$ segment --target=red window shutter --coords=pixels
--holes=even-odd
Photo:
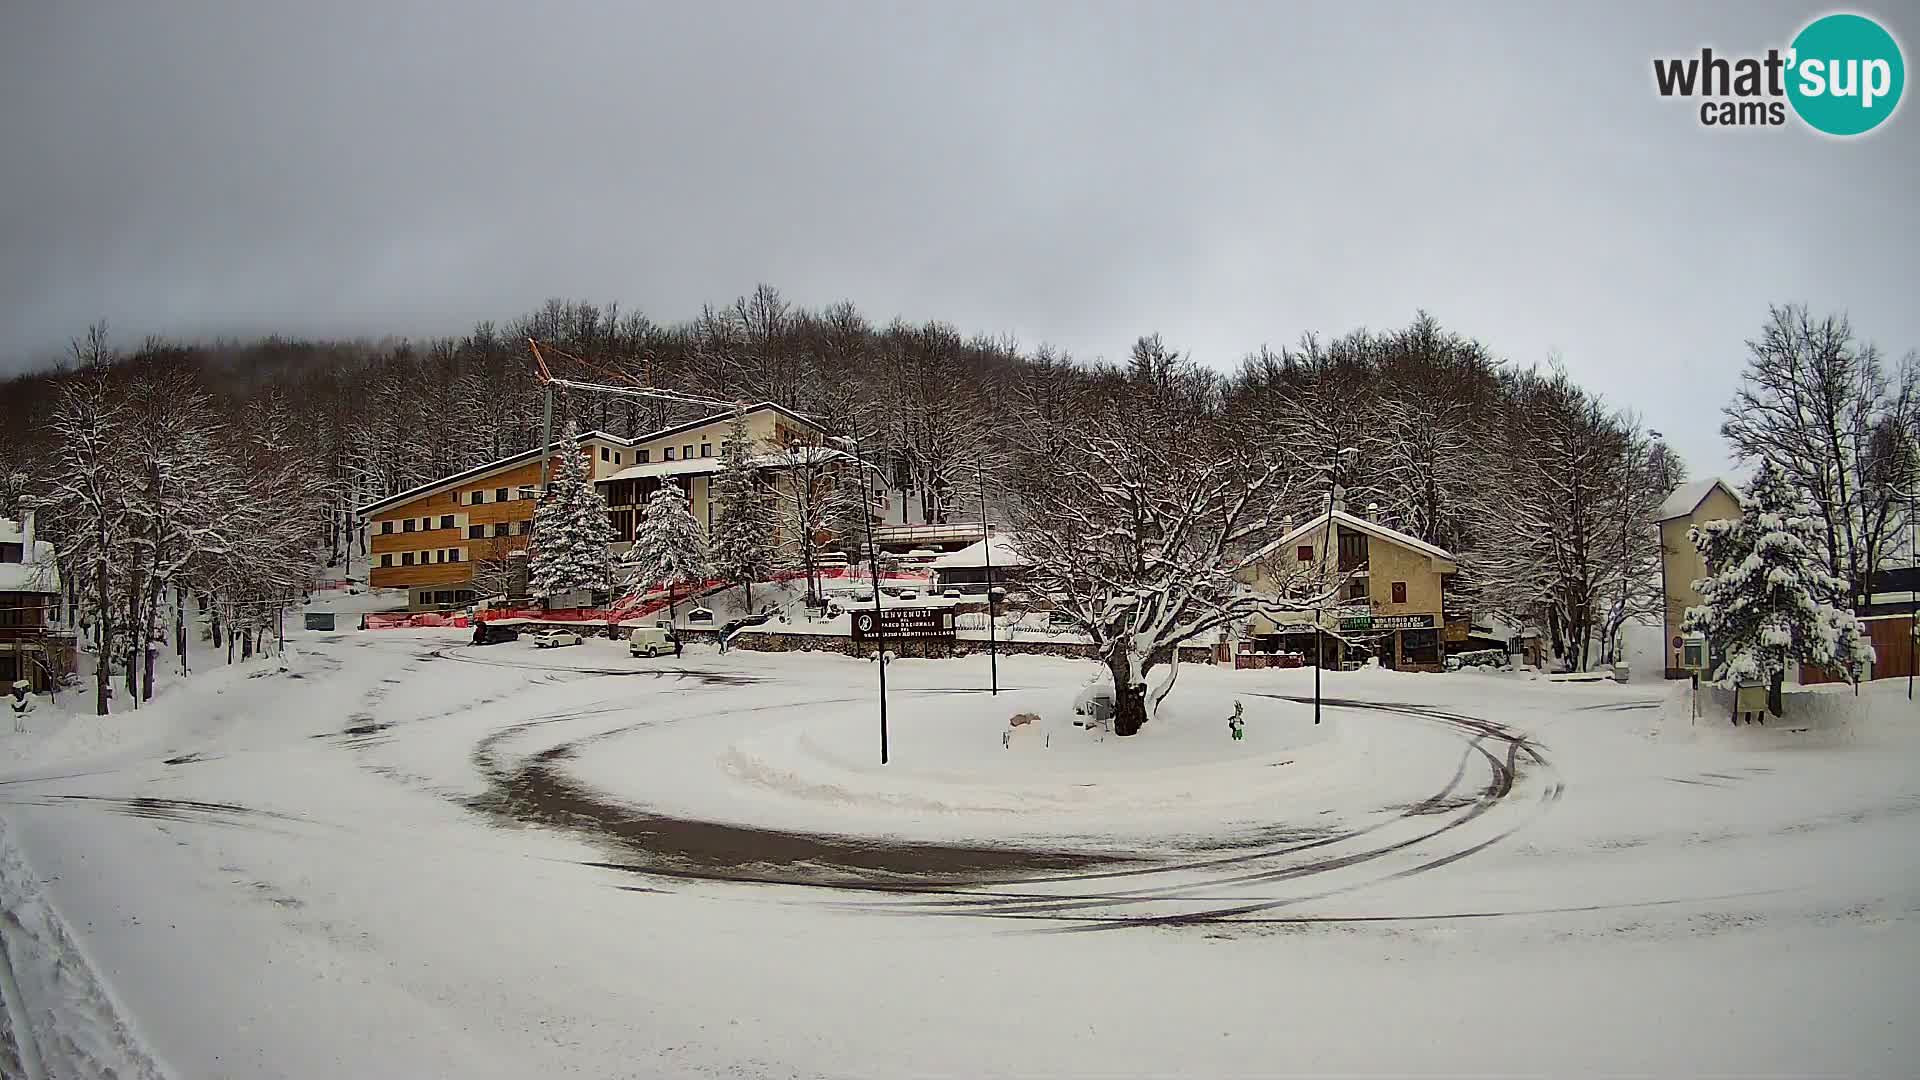
[[[1406,603],[1407,589],[1405,582],[1394,582],[1392,585],[1392,602],[1398,604],[1402,604]]]
[[[1303,563],[1313,561],[1314,549],[1312,545],[1301,545],[1297,547],[1297,561]]]

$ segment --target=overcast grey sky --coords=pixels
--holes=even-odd
[[[1861,333],[1896,355],[1920,344],[1914,251],[1920,236],[1920,117],[1911,101],[1874,135],[1843,143],[1801,128],[1704,129],[1694,104],[1655,95],[1651,58],[1782,45],[1825,4],[1636,5],[1424,4],[1029,4],[105,3],[71,0],[0,7],[0,371],[39,361],[102,316],[122,343],[147,335],[431,335],[521,313],[553,295],[614,302],[674,321],[768,281],[808,306],[849,298],[877,322],[901,314],[1112,357],[1147,330],[1223,368],[1260,344],[1404,323],[1421,307],[1521,364],[1559,354],[1581,380],[1665,431],[1699,474],[1723,466],[1717,418],[1769,301],[1847,309]],[[1861,7],[1901,37],[1912,67],[1920,8]]]

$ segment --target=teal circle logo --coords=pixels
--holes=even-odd
[[[1904,61],[1898,44],[1891,34],[1874,20],[1855,14],[1832,14],[1813,21],[1800,31],[1791,44],[1787,95],[1796,113],[1812,128],[1834,136],[1854,136],[1870,131],[1888,119],[1898,106],[1904,87]]]

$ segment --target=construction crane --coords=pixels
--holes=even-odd
[[[553,390],[557,387],[679,404],[697,405],[731,410],[736,418],[744,414],[747,404],[740,401],[724,401],[636,384],[625,386],[565,378],[553,375],[538,342],[528,337],[528,343],[536,364],[537,376],[543,387],[543,414],[539,490],[543,498],[548,492],[549,471],[553,448]],[[550,345],[545,350],[591,369],[608,370]],[[618,372],[606,372],[621,377]]]

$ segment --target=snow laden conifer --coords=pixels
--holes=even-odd
[[[1812,505],[1771,462],[1764,462],[1743,497],[1741,518],[1707,522],[1692,528],[1688,535],[1704,559],[1709,576],[1693,583],[1706,603],[1688,610],[1682,629],[1706,635],[1714,655],[1721,658],[1712,675],[1724,687],[1765,682],[1769,687],[1769,710],[1780,714],[1780,690],[1788,661],[1797,661],[1855,679],[1872,654],[1856,616],[1831,602],[1848,594],[1848,585],[1828,570]]]
[[[578,451],[578,426],[570,423],[563,437],[549,489],[535,512],[533,540],[529,554],[529,584],[535,595],[549,596],[577,589],[607,590],[612,568],[608,546],[615,540],[607,505],[591,481],[585,456]]]
[[[634,545],[627,557],[640,588],[663,581],[668,586],[670,619],[677,618],[677,584],[681,579],[700,580],[708,573],[707,547],[701,527],[693,515],[685,491],[669,480],[649,497],[636,530]]]
[[[754,581],[766,579],[772,572],[776,558],[777,522],[774,506],[756,479],[752,458],[752,443],[743,414],[735,414],[722,447],[722,469],[713,483],[714,521],[710,544],[710,560],[715,573],[742,588],[748,609],[752,607],[751,587]]]

